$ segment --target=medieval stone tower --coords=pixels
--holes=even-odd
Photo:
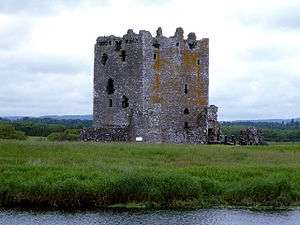
[[[206,37],[197,41],[195,33],[189,33],[188,38],[184,40],[184,32],[182,28],[177,28],[174,36],[170,37],[163,36],[161,28],[158,28],[156,37],[152,37],[151,33],[147,31],[141,31],[137,34],[130,30],[122,37],[109,36],[105,37],[98,37],[95,46],[94,77],[94,91],[93,128],[85,130],[81,133],[82,140],[111,141],[139,141],[157,143],[167,142],[172,143],[205,143],[209,141],[217,141],[219,136],[219,129],[217,121],[217,107],[208,105],[209,71],[209,41]]]

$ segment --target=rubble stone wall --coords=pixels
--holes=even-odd
[[[130,30],[122,37],[111,36],[98,38],[95,47],[94,76],[94,121],[93,126],[95,130],[91,131],[92,137],[96,131],[103,132],[108,127],[118,129],[125,126],[128,131],[128,140],[133,140],[137,137],[142,137],[145,142],[159,143],[163,142],[176,143],[208,143],[208,125],[215,129],[217,108],[210,108],[208,104],[209,72],[209,42],[207,38],[197,40],[195,33],[189,33],[188,38],[184,39],[183,28],[177,28],[173,37],[165,37],[160,27],[154,38],[149,31],[141,31],[137,34]]]

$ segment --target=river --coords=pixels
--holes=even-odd
[[[295,209],[286,211],[264,212],[260,212],[236,209],[204,209],[206,210],[184,211],[118,211],[65,212],[56,211],[52,212],[9,210],[0,210],[0,224],[7,225],[90,225],[100,224],[107,225],[144,225],[148,224],[153,225],[176,225],[174,224],[187,225],[193,224],[198,225],[300,225],[300,209]]]

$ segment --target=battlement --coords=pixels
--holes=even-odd
[[[191,50],[203,47],[203,46],[208,45],[209,39],[207,38],[203,38],[198,41],[196,35],[193,31],[187,35],[187,39],[184,39],[184,32],[182,28],[177,28],[175,32],[174,36],[167,37],[163,35],[162,29],[159,27],[156,32],[156,36],[154,38],[149,31],[140,30],[138,34],[131,29],[128,30],[126,34],[122,37],[118,37],[113,35],[107,36],[101,36],[97,38],[96,45],[98,47],[104,47],[109,46],[114,48],[118,51],[122,46],[130,44],[142,44],[143,37],[146,37],[152,39],[152,45],[155,49],[160,47],[160,42],[172,42],[174,45],[174,47],[186,46]]]

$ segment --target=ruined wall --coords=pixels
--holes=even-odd
[[[147,31],[141,31],[136,35],[131,29],[122,38],[113,36],[105,37],[99,37],[95,46],[94,87],[94,128],[102,128],[108,127],[112,129],[122,127],[128,129],[128,140],[133,140],[137,137],[143,137],[143,141],[147,142],[196,143],[207,143],[208,102],[209,69],[209,52],[208,39],[197,40],[194,33],[188,34],[188,38],[184,39],[182,28],[178,28],[174,36],[170,38],[163,36],[161,28],[158,28],[156,37],[152,37],[151,33]],[[124,95],[128,103],[124,106]],[[95,136],[95,132],[91,130],[91,135]]]
[[[99,37],[95,46],[94,79],[94,127],[105,127],[109,126],[122,127],[131,126],[132,137],[136,132],[135,127],[140,127],[140,120],[142,96],[142,81],[141,77],[142,57],[142,46],[140,36],[129,30],[128,33],[121,38],[113,36],[105,37]]]
[[[221,134],[221,126],[219,122],[218,121],[217,113],[219,108],[214,105],[210,105],[208,108],[207,114],[208,132],[208,143],[215,144],[216,144],[221,142],[220,138]]]
[[[207,129],[206,124],[199,121],[199,117],[204,109],[208,104],[208,39],[204,39],[197,41],[194,33],[189,34],[186,41],[183,37],[183,30],[178,28],[174,36],[169,38],[163,36],[161,29],[158,29],[156,37],[152,39],[152,60],[143,62],[148,66],[145,72],[146,76],[144,77],[150,85],[144,87],[149,103],[151,109],[155,108],[154,112],[151,114],[155,124],[157,124],[157,129],[161,134],[161,142],[184,143],[206,143],[206,133]]]

